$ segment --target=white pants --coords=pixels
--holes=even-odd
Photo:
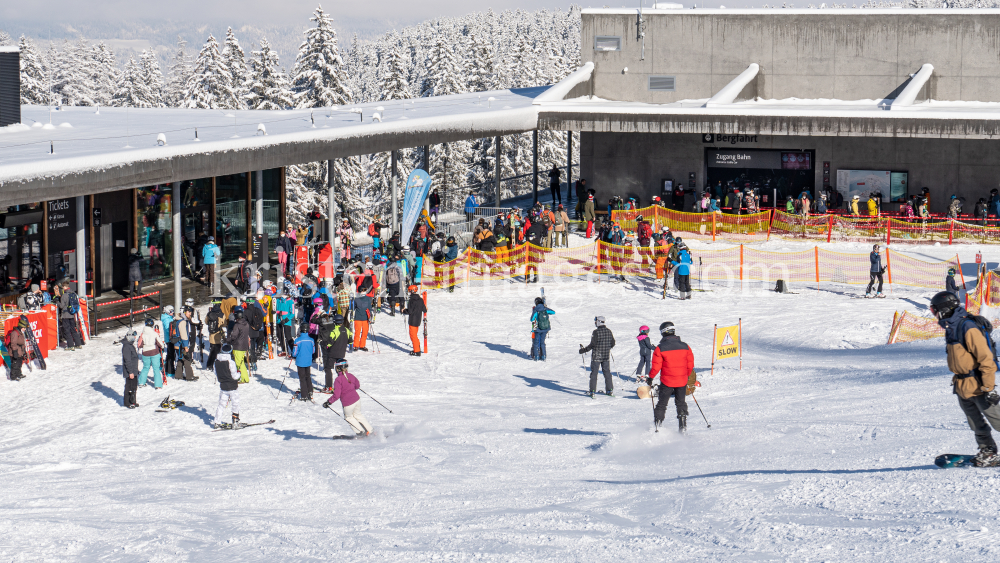
[[[222,422],[222,418],[225,413],[226,408],[231,405],[231,412],[235,414],[239,414],[239,394],[238,389],[231,391],[224,391],[220,390],[219,400],[215,418],[213,422],[215,424]]]
[[[360,408],[360,401],[349,406],[343,407],[345,419],[355,430],[355,432],[360,432],[362,428],[369,433],[373,432],[373,428],[363,415]]]

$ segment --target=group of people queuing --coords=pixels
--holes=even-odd
[[[85,343],[83,335],[81,312],[81,302],[70,281],[65,281],[54,285],[51,292],[42,290],[39,284],[30,284],[29,291],[20,295],[17,300],[18,310],[27,312],[40,310],[47,305],[53,304],[57,305],[57,323],[58,339],[66,351],[79,350]],[[29,343],[35,339],[28,318],[22,314],[17,324],[3,334],[4,351],[9,358],[3,358],[9,369],[8,378],[13,381],[19,381],[25,378],[22,368],[30,358],[31,347]]]

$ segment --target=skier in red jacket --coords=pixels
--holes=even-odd
[[[654,379],[659,373],[659,385],[658,400],[654,410],[654,423],[658,426],[663,422],[670,397],[674,396],[680,433],[686,432],[686,420],[688,413],[686,402],[686,390],[690,375],[694,368],[694,358],[690,347],[674,334],[674,324],[668,321],[660,324],[661,341],[653,352],[651,369],[649,373],[650,385],[655,383]]]

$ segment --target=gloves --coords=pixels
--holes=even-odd
[[[329,409],[331,405],[330,404],[328,401],[324,401],[322,405],[323,407]]]
[[[579,352],[581,354],[585,354],[584,346],[582,345],[580,345]]]

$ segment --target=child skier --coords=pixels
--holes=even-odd
[[[637,338],[640,350],[639,364],[635,372],[636,375],[645,376],[651,367],[652,357],[652,353],[656,346],[651,343],[651,339],[648,337],[649,327],[645,325],[640,327],[640,332]]]
[[[239,400],[237,368],[232,356],[233,349],[230,344],[224,342],[214,363],[213,368],[220,386],[220,395],[216,414],[212,425],[214,429],[231,428],[239,424]],[[222,422],[222,418],[227,407],[231,409],[232,423]]]
[[[330,408],[333,402],[340,400],[342,404],[345,420],[354,428],[357,437],[366,437],[372,434],[373,428],[362,414],[359,403],[360,398],[357,392],[360,388],[360,383],[356,377],[348,372],[348,364],[346,360],[339,360],[335,366],[337,373],[332,396],[322,404],[324,408]]]
[[[546,357],[545,338],[551,327],[549,320],[549,316],[556,313],[547,307],[541,297],[536,297],[534,302],[535,304],[532,310],[531,321],[533,325],[533,337],[531,358],[536,361],[540,360],[545,361]]]
[[[23,364],[28,358],[26,342],[24,335],[24,330],[30,330],[28,322],[26,318],[22,317],[6,336],[8,352],[11,358],[11,363],[9,376],[12,381],[19,381],[25,377],[21,371]]]
[[[299,400],[312,400],[313,387],[311,376],[311,367],[313,362],[315,342],[308,332],[308,323],[303,323],[300,328],[300,333],[299,337],[295,339],[293,352],[300,382],[300,388],[298,394]]]

